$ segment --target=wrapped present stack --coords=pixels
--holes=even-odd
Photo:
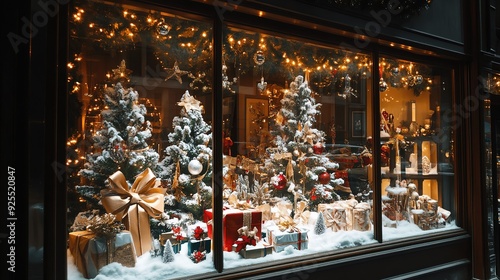
[[[166,240],[170,240],[172,247],[174,253],[176,254],[180,252],[181,250],[181,245],[186,242],[187,238],[183,232],[182,231],[181,227],[173,227],[171,232],[161,233],[159,237],[159,240],[162,246],[165,246]]]
[[[420,229],[425,230],[440,228],[445,226],[446,222],[450,215],[450,211],[441,208],[438,201],[426,195],[418,195],[416,184],[404,180],[398,181],[397,179],[395,187],[390,186],[386,188],[387,196],[383,197],[383,213],[388,219],[392,221],[391,226],[397,226],[397,221],[405,220],[412,223],[416,224]]]
[[[409,221],[410,219],[409,210],[409,198],[411,193],[409,191],[406,180],[401,180],[403,181],[396,180],[395,186],[389,186],[385,189],[387,194],[383,199],[384,204],[383,209],[383,214],[391,220],[396,221],[400,221],[404,220]]]
[[[136,255],[134,243],[131,232],[123,230],[123,225],[117,221],[115,216],[111,214],[105,214],[101,216],[97,215],[91,218],[88,222],[88,230],[72,232],[69,235],[69,249],[74,259],[76,266],[85,278],[93,278],[97,276],[99,270],[104,266],[110,263],[115,262],[120,263],[124,266],[129,267],[134,267],[136,262]]]
[[[259,240],[257,236],[257,228],[250,230],[245,226],[241,227],[243,228],[238,229],[239,238],[235,242],[232,247],[234,252],[238,252],[242,257],[246,259],[263,257],[267,255],[272,253],[273,247],[267,243]]]
[[[450,211],[444,209],[438,206],[438,201],[435,200],[426,195],[421,195],[423,196],[419,196],[416,204],[416,208],[411,210],[413,221],[418,226],[423,230],[435,229],[440,228],[445,226],[446,221],[450,215]]]
[[[209,253],[211,252],[211,239],[207,236],[208,234],[207,225],[205,224],[199,225],[201,224],[192,225],[188,226],[188,230],[190,233],[188,240],[188,255],[191,256],[195,251]]]
[[[371,206],[365,202],[361,202],[361,203],[354,199],[350,199],[346,200],[338,201],[330,204],[318,204],[318,212],[322,212],[325,219],[326,226],[330,228],[335,232],[343,230],[359,230],[364,231],[369,230],[371,225],[370,212]],[[362,212],[367,215],[368,219],[358,220],[361,218],[358,212]],[[362,223],[366,224],[362,227],[358,225]]]

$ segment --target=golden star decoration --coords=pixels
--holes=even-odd
[[[177,103],[179,106],[184,107],[186,112],[193,109],[194,110],[202,111],[202,107],[201,102],[190,95],[188,91],[187,90],[183,96],[182,95],[181,101]]]
[[[112,71],[113,73],[113,79],[115,80],[124,79],[128,79],[128,77],[132,72],[132,71],[126,68],[126,63],[123,59],[117,69],[113,69]]]
[[[180,84],[182,84],[182,76],[188,74],[189,72],[190,71],[185,71],[180,69],[176,60],[173,67],[174,68],[170,68],[166,69],[167,75],[166,79],[165,77],[165,82],[173,77],[175,77]]]

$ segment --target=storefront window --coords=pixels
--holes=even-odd
[[[213,66],[211,23],[185,18],[165,12],[130,6],[89,1],[78,1],[74,3],[70,25],[69,92],[69,109],[68,126],[71,134],[67,142],[68,192],[68,279],[93,278],[98,274],[117,276],[110,266],[100,269],[109,263],[119,264],[119,274],[126,274],[129,267],[150,267],[138,278],[181,277],[214,271],[211,252],[211,242],[206,224],[201,223],[204,209],[212,208],[211,174],[212,150],[211,102]]]
[[[454,157],[453,124],[447,115],[452,109],[451,70],[385,57],[379,61],[381,77],[378,90],[373,90],[372,53],[347,51],[336,44],[321,44],[286,34],[266,33],[235,26],[224,26],[221,38],[215,38],[211,20],[170,11],[118,4],[80,0],[73,3],[70,24],[68,71],[67,211],[68,251],[68,278],[75,279],[136,273],[140,278],[181,278],[215,272],[214,263],[223,255],[223,268],[229,270],[253,264],[259,264],[317,254],[336,254],[343,249],[378,243],[375,221],[383,222],[382,236],[387,240],[455,228]],[[222,135],[222,176],[222,182],[215,181],[213,135]],[[222,229],[222,255],[214,254],[214,226]],[[214,61],[213,42],[222,41],[222,61]],[[222,74],[222,91],[216,93],[214,83],[214,73]],[[374,96],[379,91],[381,112],[373,112]],[[222,225],[217,224],[216,207],[223,204]],[[375,212],[374,202],[382,199],[382,213]],[[380,127],[373,125],[375,114],[382,116]],[[373,163],[380,156],[381,170],[373,170]],[[222,102],[222,111],[214,110],[213,100]],[[381,172],[382,182],[374,182],[375,172]],[[374,134],[380,133],[381,143],[374,143]],[[211,119],[222,115],[222,123]]]
[[[371,56],[363,53],[353,53],[334,48],[317,45],[295,39],[232,28],[228,28],[224,35],[223,72],[224,118],[224,204],[228,209],[225,214],[225,232],[224,247],[227,261],[224,266],[229,268],[247,265],[247,259],[230,258],[234,241],[227,236],[237,237],[231,216],[234,209],[259,212],[257,228],[250,227],[260,239],[256,246],[236,247],[240,254],[273,255],[255,260],[264,263],[268,261],[299,256],[320,252],[331,252],[341,248],[357,246],[377,242],[373,239],[371,174],[372,144],[370,137],[372,130],[367,120],[371,113],[367,105],[371,100]]]
[[[381,116],[380,130],[381,146],[381,177],[382,208],[383,240],[389,240],[427,233],[455,227],[454,222],[454,146],[453,131],[456,124],[452,122],[452,96],[451,71],[414,62],[382,57],[379,63],[380,80],[379,84]]]

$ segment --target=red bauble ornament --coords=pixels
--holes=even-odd
[[[313,150],[314,154],[322,154],[324,150],[324,146],[320,143],[316,143],[313,147]]]
[[[390,152],[390,147],[386,145],[382,145],[381,148],[381,152],[386,154],[387,156]]]
[[[331,179],[330,173],[326,172],[321,172],[323,173],[319,174],[318,179],[319,182],[324,185],[328,184],[330,181],[330,177]]]
[[[286,188],[287,180],[283,173],[279,173],[281,174],[277,175],[278,180],[277,181],[274,185],[275,189],[278,190],[284,190]]]

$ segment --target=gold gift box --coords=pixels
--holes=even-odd
[[[92,278],[96,277],[102,267],[112,262],[120,263],[124,266],[129,267],[134,267],[136,262],[136,254],[131,234],[127,231],[123,231],[119,233],[113,238],[107,240],[103,237],[97,237],[92,231],[78,231],[69,233],[69,249],[73,257],[78,270],[82,273],[85,278]]]

